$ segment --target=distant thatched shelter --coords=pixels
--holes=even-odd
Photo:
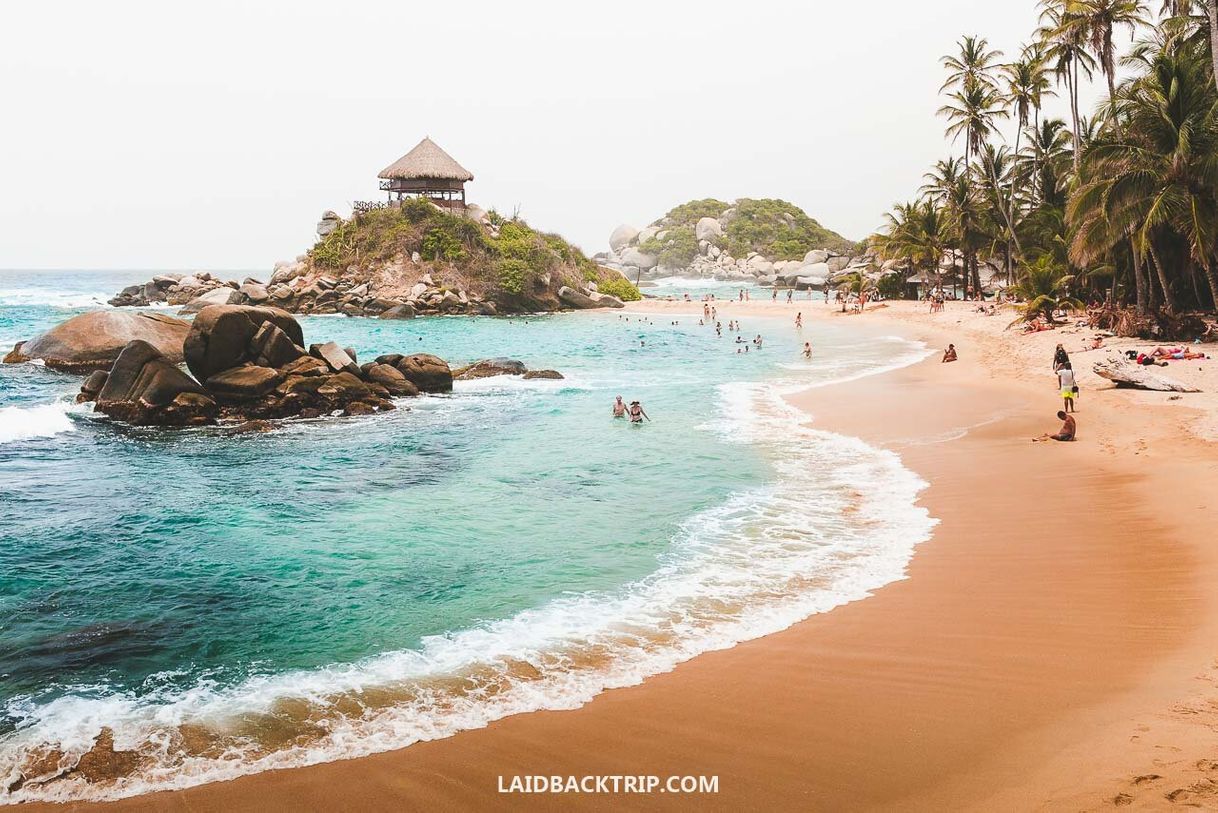
[[[473,180],[473,175],[430,139],[426,137],[410,151],[379,173],[380,188],[388,193],[390,201],[410,196],[422,196],[441,206],[464,209],[466,205],[464,183]]]

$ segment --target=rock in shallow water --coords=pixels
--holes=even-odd
[[[4,359],[8,363],[42,359],[49,368],[78,373],[109,369],[129,342],[136,340],[147,342],[172,363],[182,362],[184,340],[191,327],[187,322],[159,313],[112,311],[89,312],[72,317],[31,340],[24,342]]]
[[[140,425],[184,426],[213,423],[218,405],[203,388],[147,342],[136,340],[127,345],[113,364],[101,389],[97,394],[95,410],[129,423]]]

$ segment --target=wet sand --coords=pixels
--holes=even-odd
[[[853,317],[886,322],[896,333],[959,346],[962,361],[944,366],[935,359],[898,371],[794,396],[817,428],[853,435],[894,450],[930,484],[920,500],[940,522],[931,540],[919,546],[905,578],[865,599],[730,650],[707,654],[639,686],[607,692],[577,711],[525,714],[450,738],[368,758],[281,771],[105,805],[32,806],[38,809],[174,810],[562,809],[591,807],[739,809],[1092,809],[1129,802],[1133,809],[1218,802],[1218,688],[1218,551],[1213,537],[1218,515],[1208,493],[1218,481],[1218,451],[1181,428],[1201,413],[1190,404],[1084,388],[1076,444],[1031,443],[1031,436],[1056,429],[1059,404],[1040,345],[1010,336],[952,314],[935,321],[910,308]],[[500,795],[498,778],[536,774],[718,775],[716,795]],[[730,308],[734,319],[784,310],[767,302]],[[694,314],[699,305],[642,302],[635,308]],[[798,303],[808,320],[835,317],[828,308]]]

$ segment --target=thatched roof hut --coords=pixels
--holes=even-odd
[[[427,136],[411,150],[379,173],[381,189],[388,192],[391,201],[396,194],[398,201],[407,196],[423,196],[440,205],[465,208],[464,182],[473,180],[473,175]]]

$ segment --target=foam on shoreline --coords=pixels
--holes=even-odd
[[[319,669],[249,677],[238,685],[222,686],[203,678],[187,690],[163,688],[138,695],[85,686],[41,706],[17,697],[6,708],[18,728],[0,738],[0,788],[10,787],[20,766],[46,765],[44,774],[0,796],[0,801],[109,799],[196,785],[262,771],[367,755],[478,728],[503,717],[535,710],[576,708],[606,689],[634,685],[698,655],[782,630],[814,614],[866,597],[875,589],[903,577],[916,544],[928,537],[935,521],[915,501],[925,483],[902,466],[898,456],[849,437],[813,429],[782,396],[809,385],[797,376],[766,382],[721,384],[718,416],[701,428],[732,442],[759,446],[773,466],[769,483],[736,493],[722,504],[690,516],[680,525],[653,573],[615,589],[569,594],[500,620],[424,639],[419,647]],[[138,752],[144,761],[135,771],[91,775],[70,771],[109,728],[116,750]],[[910,345],[890,363],[849,374],[850,379],[914,363],[926,350]]]

